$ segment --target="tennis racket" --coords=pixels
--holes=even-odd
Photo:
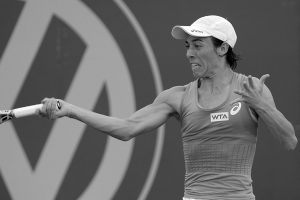
[[[20,118],[30,116],[35,115],[37,110],[41,109],[43,106],[43,104],[36,104],[38,105],[34,105],[23,107],[18,108],[11,110],[0,110],[0,124],[4,123],[5,122],[16,118]],[[61,105],[59,101],[57,99],[57,108],[60,109],[61,109]]]

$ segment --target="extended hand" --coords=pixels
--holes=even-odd
[[[49,119],[54,119],[62,117],[66,115],[67,115],[66,102],[62,101],[64,100],[59,100],[55,98],[44,98],[42,101],[43,106],[38,112],[39,115],[43,117],[47,117]]]
[[[246,102],[251,107],[255,109],[259,107],[263,103],[266,101],[266,96],[265,96],[263,91],[264,87],[264,83],[266,79],[270,77],[270,75],[268,74],[264,74],[259,80],[255,82],[254,81],[252,77],[253,76],[248,76],[247,81],[246,80],[243,84],[244,89],[242,91],[240,90],[235,90],[234,92],[239,95],[241,95],[241,97],[237,99],[232,102],[233,103],[240,101]]]

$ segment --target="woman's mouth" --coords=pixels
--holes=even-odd
[[[196,63],[191,63],[191,66],[193,70],[200,67],[200,65]]]
[[[191,67],[193,72],[194,77],[199,78],[199,77],[203,77],[206,73],[207,69],[205,66],[202,66],[197,63],[191,63]]]

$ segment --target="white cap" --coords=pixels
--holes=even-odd
[[[236,42],[237,38],[237,36],[234,29],[232,25],[229,21],[222,17],[214,15],[208,15],[210,16],[205,16],[200,18],[194,22],[194,23],[189,26],[180,26],[178,25],[173,27],[171,34],[176,39],[185,39],[189,36],[201,37],[205,37],[212,36],[223,41],[227,43],[233,48]]]

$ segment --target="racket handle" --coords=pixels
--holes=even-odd
[[[19,118],[28,116],[35,115],[37,110],[42,108],[43,104],[36,104],[38,105],[34,105],[18,108],[12,110],[13,114],[13,115],[15,118]]]

